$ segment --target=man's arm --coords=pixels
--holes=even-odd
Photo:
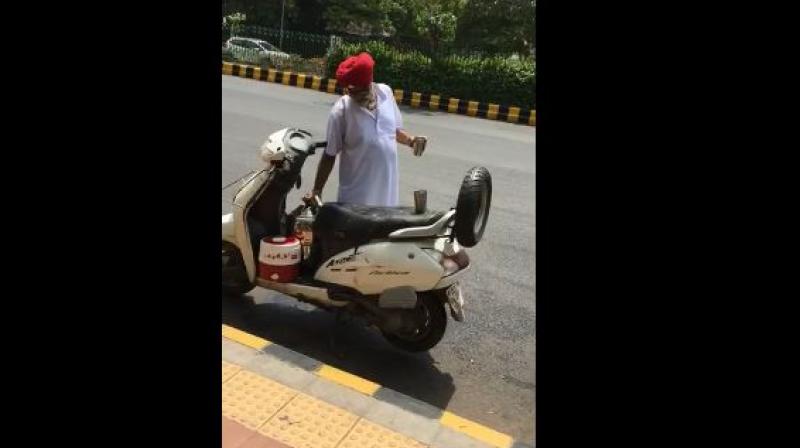
[[[322,192],[335,163],[336,157],[323,152],[318,167],[315,180],[314,187],[312,191],[312,197],[316,195],[321,196]]]
[[[410,146],[412,141],[413,141],[413,136],[411,136],[408,132],[403,129],[397,129],[396,132],[396,138],[397,142],[403,145]]]
[[[327,127],[326,136],[327,145],[321,156],[318,166],[313,189],[305,196],[309,199],[313,199],[314,196],[321,195],[326,183],[335,163],[336,156],[342,149],[344,143],[343,124],[344,105],[343,100],[340,99],[330,113]]]

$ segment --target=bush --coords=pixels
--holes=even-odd
[[[317,58],[307,59],[303,58],[298,55],[291,55],[290,58],[283,60],[278,59],[274,61],[270,61],[265,64],[262,64],[262,68],[274,68],[278,70],[283,70],[316,75],[321,77],[325,76],[325,58]]]
[[[431,58],[417,51],[400,51],[380,41],[343,44],[337,47],[328,58],[326,76],[335,78],[335,72],[340,62],[350,55],[365,51],[371,54],[375,62],[374,78],[376,82],[386,83],[394,89],[401,89],[424,93],[438,94],[444,97],[455,97],[461,99],[495,103],[526,108],[535,108],[535,64],[533,60],[516,57],[497,56],[493,57],[458,56],[438,57]]]

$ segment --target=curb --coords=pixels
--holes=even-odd
[[[267,340],[223,324],[222,329],[223,338],[245,347],[240,349],[262,355],[269,355],[275,362],[288,364],[291,371],[276,367],[267,369],[270,376],[284,376],[280,378],[272,378],[298,388],[307,387],[311,380],[303,380],[299,374],[303,371],[314,376],[356,392],[355,396],[361,396],[360,401],[345,397],[341,403],[334,403],[354,413],[363,413],[367,406],[363,400],[376,400],[386,406],[399,407],[405,412],[412,414],[417,421],[408,428],[421,428],[421,422],[428,422],[446,432],[454,432],[456,437],[438,437],[447,440],[446,445],[451,447],[460,446],[476,446],[474,440],[495,448],[530,448],[530,446],[514,440],[511,436],[400,393],[374,382],[336,368]],[[395,431],[405,429],[409,437],[415,437],[414,430],[395,427]],[[397,416],[393,416],[392,420],[402,427]],[[238,359],[228,359],[234,362]],[[358,410],[351,407],[358,406]],[[333,393],[334,396],[342,395]]]
[[[531,126],[536,126],[536,111],[532,109],[475,101],[470,101],[451,97],[443,98],[439,95],[407,91],[395,89],[394,94],[396,101],[401,104],[416,108],[427,109],[481,118]],[[263,70],[259,67],[234,63],[222,62],[222,74],[310,89],[330,93],[343,94],[342,89],[338,87],[335,79],[288,71],[280,71],[273,69]]]

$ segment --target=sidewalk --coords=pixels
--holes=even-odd
[[[233,328],[222,325],[222,414],[223,448],[487,448],[526,448],[508,436],[377,384],[327,365],[281,346]]]

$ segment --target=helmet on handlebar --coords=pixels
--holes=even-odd
[[[284,159],[286,153],[284,146],[284,138],[286,134],[291,129],[287,128],[276,132],[270,135],[260,148],[262,160],[267,163],[280,161]]]
[[[281,161],[285,158],[287,149],[292,149],[293,151],[308,154],[313,154],[315,145],[311,143],[309,139],[312,135],[308,132],[300,129],[290,128],[285,128],[270,135],[260,148],[262,160],[268,163]]]

